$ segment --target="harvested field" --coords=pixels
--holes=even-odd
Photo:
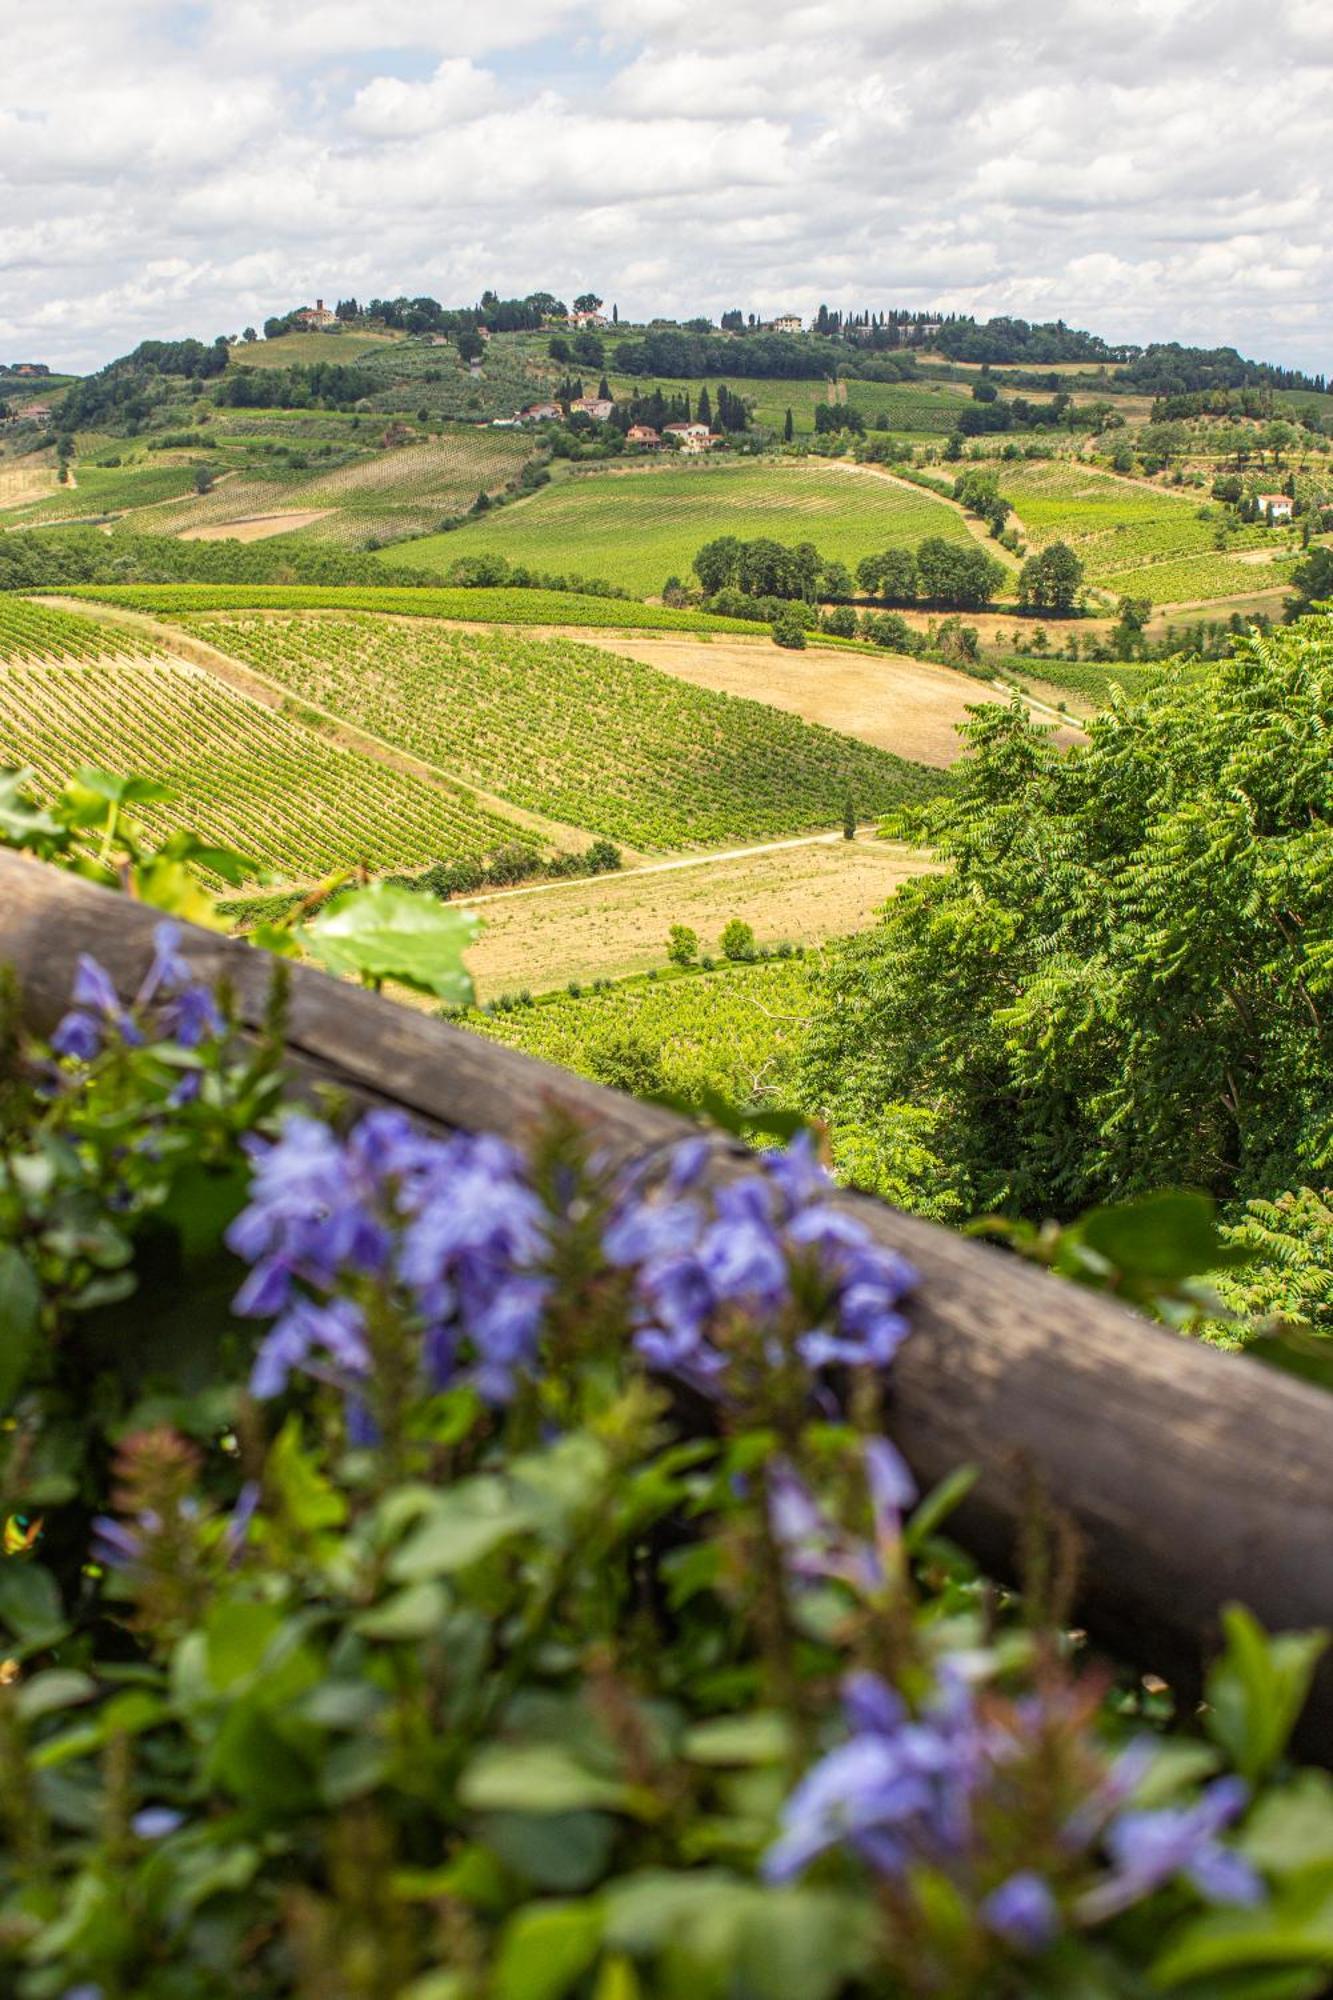
[[[766,639],[633,638],[591,633],[580,636],[607,651],[636,658],[697,686],[758,700],[917,762],[942,768],[953,762],[961,748],[956,732],[970,705],[990,697],[984,685],[950,669],[896,655],[871,656],[816,647],[787,653]]]
[[[215,541],[229,539],[250,543],[310,526],[335,510],[330,508],[247,516],[230,521],[184,530],[178,538],[184,541]]]
[[[486,926],[467,956],[482,1000],[526,987],[535,993],[600,977],[621,977],[664,964],[668,929],[678,922],[698,931],[702,951],[717,956],[721,930],[732,916],[750,922],[760,943],[817,942],[864,927],[898,884],[935,866],[927,852],[864,835],[851,844],[835,836],[710,860],[654,867],[569,885],[480,899],[474,905]]]

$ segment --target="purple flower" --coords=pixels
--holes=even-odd
[[[233,1564],[238,1561],[249,1535],[250,1527],[260,1503],[261,1491],[258,1481],[247,1480],[242,1487],[227,1523],[223,1538],[225,1547]]]
[[[1249,1792],[1240,1778],[1226,1777],[1215,1780],[1193,1806],[1125,1811],[1113,1822],[1105,1837],[1113,1873],[1082,1899],[1079,1911],[1086,1921],[1097,1922],[1133,1905],[1179,1875],[1184,1875],[1207,1902],[1248,1907],[1264,1899],[1262,1880],[1240,1855],[1220,1844],[1219,1833],[1242,1811]]]
[[[150,1842],[165,1838],[179,1829],[185,1822],[185,1815],[168,1807],[145,1807],[132,1816],[131,1825],[134,1834],[141,1840]]]
[[[91,1553],[93,1560],[108,1569],[129,1570],[140,1560],[144,1548],[141,1535],[121,1521],[109,1516],[96,1516],[91,1523],[92,1534]]]
[[[859,1672],[846,1683],[843,1700],[853,1735],[814,1766],[785,1803],[780,1836],[763,1859],[763,1872],[770,1881],[790,1881],[821,1853],[845,1842],[879,1873],[896,1876],[922,1860],[938,1865],[960,1853],[969,1832],[971,1799],[981,1773],[980,1739],[968,1690],[942,1679],[934,1700],[915,1719],[891,1689],[876,1676]]]
[[[365,1327],[359,1308],[346,1299],[336,1297],[320,1305],[301,1297],[285,1312],[260,1345],[250,1377],[250,1392],[262,1401],[283,1393],[292,1370],[320,1371],[321,1360],[330,1365],[340,1378],[366,1376],[371,1362],[365,1342]]]
[[[1039,1953],[1053,1941],[1060,1928],[1060,1914],[1054,1895],[1045,1881],[1032,1870],[1023,1870],[1009,1877],[980,1905],[983,1919],[994,1933],[1017,1950],[1029,1954]]]
[[[83,1062],[92,1062],[100,1053],[103,1045],[104,1031],[99,1021],[91,1015],[73,1009],[63,1017],[52,1036],[51,1047],[56,1056]]]

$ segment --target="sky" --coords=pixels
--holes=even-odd
[[[316,297],[429,294],[448,304],[473,303],[483,292],[598,292],[626,318],[899,307],[1062,319],[1117,340],[1182,339],[1319,371],[1333,368],[1333,0],[722,0],[169,0],[0,0],[0,357],[88,370],[150,337],[229,334]]]

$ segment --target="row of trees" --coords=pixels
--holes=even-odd
[[[863,589],[882,602],[893,604],[910,604],[921,600],[958,609],[981,609],[995,597],[1008,574],[1004,566],[976,544],[960,544],[935,535],[920,542],[915,549],[893,548],[861,560],[856,574]]]

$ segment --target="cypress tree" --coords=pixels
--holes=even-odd
[[[794,425],[792,408],[788,407],[785,414],[784,431],[784,440],[789,443],[793,441],[794,435]]]

